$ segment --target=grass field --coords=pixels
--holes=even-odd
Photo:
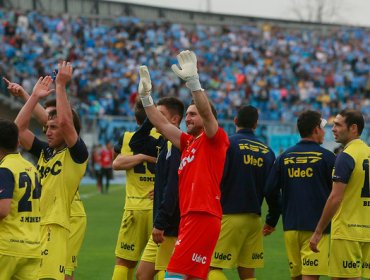
[[[116,185],[111,186],[109,195],[102,195],[98,193],[95,186],[91,185],[85,185],[80,187],[80,193],[86,209],[88,221],[86,236],[78,260],[78,268],[76,272],[76,280],[110,280],[111,278],[114,266],[114,250],[124,204],[124,187]],[[281,280],[290,279],[285,251],[281,224],[279,224],[276,231],[271,235],[265,238],[264,248],[265,247],[264,257],[265,259],[265,268],[257,270],[257,279],[266,279]],[[238,279],[237,271],[224,271],[228,279]]]

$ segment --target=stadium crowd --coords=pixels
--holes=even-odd
[[[319,30],[287,30],[262,24],[258,27],[248,26],[211,26],[199,25],[189,26],[161,21],[145,21],[135,18],[122,17],[114,19],[107,24],[84,18],[72,18],[68,16],[48,16],[35,11],[24,13],[12,11],[0,11],[0,33],[3,38],[0,43],[0,72],[11,80],[22,85],[30,93],[37,77],[52,74],[57,61],[65,59],[72,62],[74,67],[74,77],[70,87],[80,114],[98,116],[102,114],[132,116],[132,108],[137,92],[137,67],[142,64],[151,65],[154,97],[171,96],[179,97],[187,106],[190,99],[190,93],[175,75],[169,70],[169,66],[176,62],[176,56],[179,50],[191,48],[197,53],[201,74],[200,79],[215,104],[220,119],[231,119],[244,101],[260,109],[262,120],[293,121],[303,109],[320,110],[324,118],[330,120],[343,108],[360,109],[367,120],[370,112],[370,93],[369,30],[351,27],[332,27],[323,32]]]

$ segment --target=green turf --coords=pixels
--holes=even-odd
[[[116,185],[112,186],[108,195],[104,195],[98,194],[95,186],[89,185],[80,187],[80,192],[86,209],[88,221],[86,236],[78,260],[78,267],[76,273],[76,280],[107,280],[111,279],[114,266],[114,250],[124,203],[124,187]],[[283,236],[280,223],[276,231],[271,235],[265,238],[264,248],[265,247],[264,257],[265,259],[265,268],[257,270],[257,279],[268,279],[281,280],[290,279],[284,245]],[[236,271],[227,270],[225,273],[228,279],[238,279]],[[320,278],[324,280],[329,278]]]

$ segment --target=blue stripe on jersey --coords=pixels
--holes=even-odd
[[[333,176],[333,181],[340,182],[347,184],[349,180],[353,170],[355,166],[355,162],[353,158],[348,154],[344,152],[341,152],[337,157],[335,165],[335,170]]]
[[[1,180],[0,185],[0,199],[6,199],[13,198],[13,192],[15,184],[13,173],[7,168],[0,168],[0,176]]]

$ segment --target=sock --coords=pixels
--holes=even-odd
[[[115,265],[113,274],[112,279],[113,280],[128,280],[132,278],[129,278],[129,269],[127,267],[118,265]]]
[[[159,271],[158,270],[157,276],[157,280],[164,280],[165,278],[165,271],[163,270]]]
[[[183,275],[179,274],[171,273],[171,275],[169,275],[169,274],[166,270],[164,280],[175,280],[184,279]]]
[[[73,270],[71,269],[65,269],[65,275],[69,276],[73,276]]]
[[[242,279],[245,280],[256,280],[256,278],[245,278],[247,279]]]
[[[208,280],[227,280],[227,279],[222,270],[220,269],[213,269],[209,271],[208,276]]]

